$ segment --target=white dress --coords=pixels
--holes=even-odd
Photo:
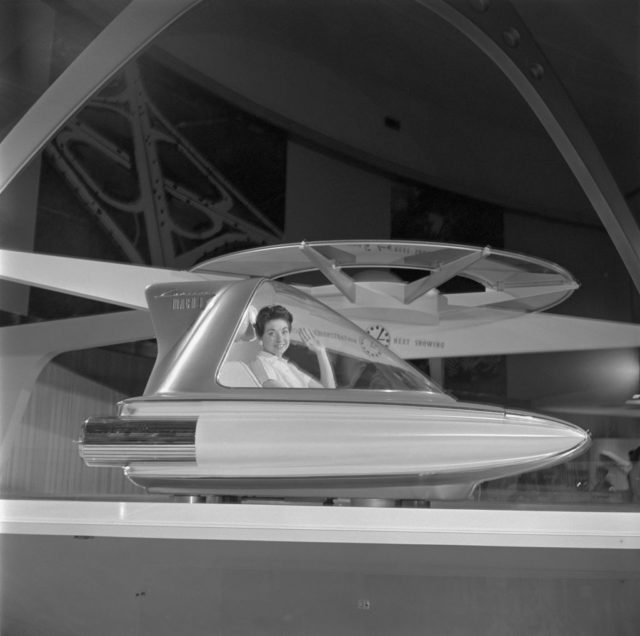
[[[258,352],[257,359],[249,365],[261,384],[269,380],[273,380],[284,387],[293,388],[316,388],[321,385],[312,377],[300,369],[293,363],[265,351]]]

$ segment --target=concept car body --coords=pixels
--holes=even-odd
[[[572,424],[534,414],[457,401],[367,332],[299,288],[270,279],[249,277],[234,281],[218,280],[149,285],[146,295],[158,341],[158,356],[144,395],[122,401],[117,417],[90,417],[83,427],[79,453],[90,466],[122,466],[129,479],[154,493],[328,498],[451,499],[468,497],[479,482],[544,468],[576,456],[589,446],[589,434]],[[306,374],[318,377],[317,362],[301,342],[300,327],[310,330],[328,353],[337,388],[264,388],[252,365],[262,348],[252,323],[259,308],[272,305],[285,306],[293,316],[290,346],[285,355]]]

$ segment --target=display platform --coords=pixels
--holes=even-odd
[[[3,534],[34,534],[172,539],[273,541],[339,543],[361,543],[514,547],[626,549],[640,549],[640,518],[637,512],[525,510],[406,508],[299,505],[203,503],[31,500],[1,500],[0,505],[0,527]]]
[[[566,512],[542,510],[414,509],[330,506],[141,502],[6,500],[1,502],[2,607],[0,633],[38,633],[74,635],[149,634],[160,636],[179,634],[408,634],[492,634],[635,635],[640,617],[640,526],[638,512]]]

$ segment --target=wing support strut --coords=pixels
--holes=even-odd
[[[491,250],[488,245],[480,251],[467,255],[438,268],[429,275],[413,282],[407,285],[405,289],[403,304],[409,304],[418,298],[431,291],[463,271],[468,267],[491,254]]]
[[[310,262],[316,266],[322,273],[350,302],[355,303],[356,299],[356,286],[355,281],[336,266],[335,261],[330,260],[325,257],[319,252],[303,241],[300,245],[300,248]]]

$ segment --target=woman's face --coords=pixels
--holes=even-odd
[[[286,320],[278,318],[266,322],[264,332],[262,339],[263,349],[269,353],[281,357],[290,345],[290,327]]]

